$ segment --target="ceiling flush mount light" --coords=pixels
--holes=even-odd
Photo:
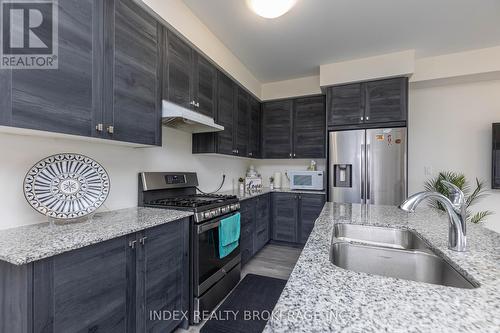
[[[295,4],[298,0],[247,0],[247,4],[249,8],[253,10],[257,14],[265,18],[270,18],[268,19],[276,18],[283,15],[289,11]]]

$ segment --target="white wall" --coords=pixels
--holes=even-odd
[[[262,88],[261,97],[262,100],[269,100],[301,96],[319,94],[321,93],[320,84],[320,76],[310,76],[296,79],[286,80],[267,83],[262,84]]]
[[[414,73],[415,69],[415,50],[407,50],[405,51],[392,53],[371,57],[351,60],[329,64],[322,64],[320,67],[320,83],[321,87],[343,84],[354,82],[371,80],[399,76],[408,76]]]
[[[491,123],[500,121],[500,81],[489,81],[426,87],[411,85],[410,89],[409,130],[409,193],[422,190],[423,182],[430,177],[425,175],[424,170],[426,166],[431,167],[434,175],[442,170],[452,170],[465,173],[469,179],[473,180],[477,177],[486,181],[487,187],[491,189]],[[487,227],[500,232],[500,191],[492,191],[490,196],[472,207],[476,210],[493,210],[496,214],[488,219]]]
[[[198,173],[201,189],[207,191],[214,190],[219,186],[223,173],[227,175],[224,189],[232,189],[233,181],[245,174],[249,160],[224,157],[212,155],[208,156],[191,155],[191,134],[164,127],[163,136],[164,147],[150,148],[134,148],[98,143],[91,143],[78,140],[57,139],[25,136],[9,134],[0,134],[0,185],[2,189],[0,193],[0,229],[45,221],[44,217],[33,210],[27,203],[23,195],[22,184],[25,175],[29,168],[38,161],[50,155],[63,152],[74,152],[84,154],[100,162],[110,175],[111,183],[111,193],[101,210],[110,210],[137,206],[137,173],[141,171],[193,171]]]
[[[481,74],[500,73],[500,46],[495,47],[473,50],[462,52],[424,58],[416,59],[415,66],[415,72],[410,81],[412,82],[434,80],[438,80]]]

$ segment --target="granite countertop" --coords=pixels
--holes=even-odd
[[[448,250],[448,221],[446,215],[422,206],[413,214],[406,213],[393,206],[370,206],[366,208],[361,205],[326,203],[307,242],[267,325],[264,332],[482,332],[498,332],[500,325],[500,235],[479,225],[468,223],[467,230],[468,251],[460,253]],[[334,223],[351,223],[400,227],[414,230],[432,244],[434,251],[441,255],[467,277],[481,285],[475,289],[461,289],[361,273],[345,270],[333,265],[328,258]]]
[[[21,265],[53,256],[66,252],[111,239],[184,218],[193,215],[191,212],[173,210],[136,207],[95,214],[91,220],[86,222],[62,225],[55,225],[48,222],[2,230],[0,230],[0,260],[17,265]]]
[[[271,190],[270,188],[263,188],[262,191],[258,192],[254,192],[250,193],[246,192],[242,194],[238,191],[232,190],[219,192],[218,194],[227,195],[236,195],[240,201],[241,201],[262,195],[275,192],[278,193],[291,193],[314,194],[326,194],[326,191],[298,190],[292,190],[288,188],[284,188],[276,189]]]

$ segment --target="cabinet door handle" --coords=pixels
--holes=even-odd
[[[132,240],[134,241],[129,241],[129,247],[133,249],[135,249],[135,245],[136,247],[137,240]]]
[[[196,105],[197,108],[201,107],[200,106],[199,102],[197,102]]]
[[[364,119],[364,117],[360,117],[360,120],[363,121]]]
[[[369,116],[366,116],[366,120],[369,120]]]
[[[296,154],[294,152],[293,157],[296,157]]]
[[[109,125],[108,127],[107,125],[107,132],[110,134],[114,134],[114,127],[113,125]]]
[[[101,132],[103,131],[103,127],[104,127],[102,123],[100,123],[96,125],[96,131]]]
[[[292,153],[291,154],[290,152],[289,157],[292,157]]]
[[[142,237],[139,241],[139,242],[143,247],[145,243],[145,240],[148,238],[146,237]]]

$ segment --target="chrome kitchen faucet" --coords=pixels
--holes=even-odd
[[[466,202],[464,194],[457,186],[447,181],[441,180],[441,183],[446,186],[450,193],[450,198],[447,197],[437,192],[428,192],[426,191],[417,193],[411,196],[400,205],[400,209],[407,212],[414,212],[416,207],[425,199],[433,199],[441,203],[447,212],[449,217],[449,238],[448,247],[452,250],[460,252],[466,251],[466,220],[467,216],[466,211]]]

